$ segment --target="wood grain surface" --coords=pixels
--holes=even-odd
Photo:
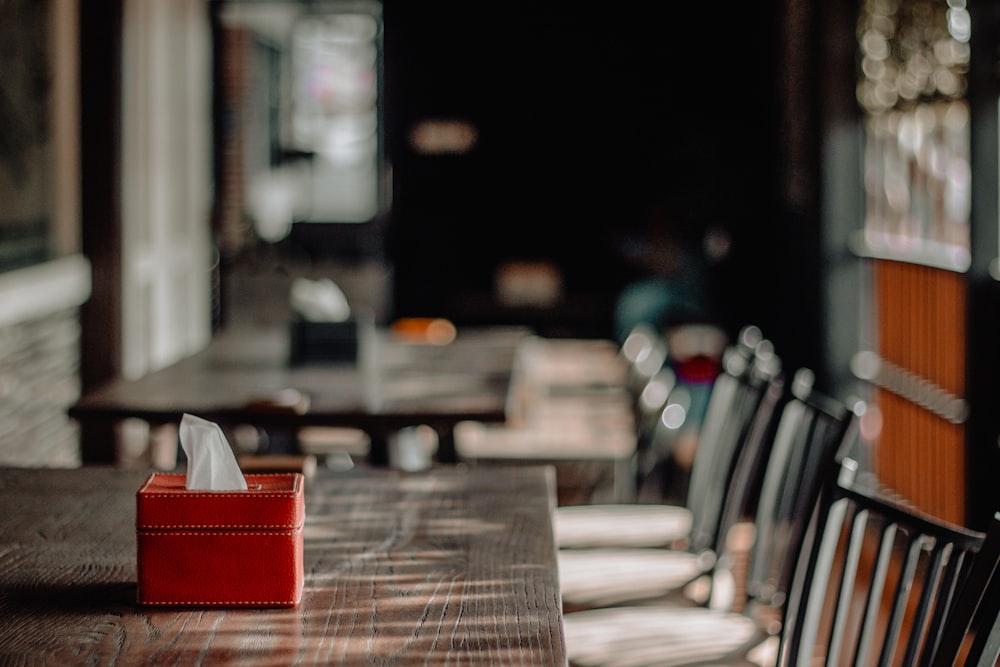
[[[566,665],[552,523],[554,483],[552,468],[471,469],[443,466],[419,474],[367,468],[343,474],[320,469],[306,489],[305,584],[302,603],[294,609],[221,610],[144,608],[136,605],[135,494],[148,472],[107,467],[90,467],[73,470],[0,468],[0,664],[105,665],[166,664],[177,665]]]

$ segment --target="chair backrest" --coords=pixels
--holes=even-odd
[[[630,364],[629,391],[636,392],[638,385],[642,384],[641,391],[634,395],[634,409],[636,444],[636,487],[642,488],[664,457],[670,453],[673,441],[678,435],[679,427],[667,409],[684,414],[684,423],[691,419],[692,397],[672,366],[668,347],[662,347],[653,355],[654,363],[660,359],[660,353],[667,352],[660,366],[648,379],[635,366],[635,359],[664,340],[655,341],[656,333],[647,323],[635,326],[620,349],[620,355]],[[724,362],[727,355],[737,355],[749,361],[759,346],[771,346],[764,339],[758,327],[751,325],[742,328],[736,340],[723,355],[722,373],[726,373],[726,365],[732,369],[733,364]],[[740,374],[750,369],[749,364],[741,363]]]
[[[723,529],[722,522],[728,495],[735,478],[742,478],[753,472],[753,468],[737,469],[737,463],[745,450],[756,451],[765,440],[780,398],[783,379],[780,360],[774,353],[769,341],[763,340],[751,351],[739,345],[731,346],[723,356],[722,371],[714,382],[699,436],[689,482],[686,505],[692,512],[691,549],[696,552],[709,551],[717,553]]]
[[[646,354],[658,335],[656,330],[652,325],[642,322],[637,324],[631,329],[622,343],[619,351],[627,366],[633,366],[642,355]]]
[[[876,484],[872,475],[859,475],[856,461],[844,457],[841,464],[827,471],[822,492],[812,514],[807,539],[797,566],[786,610],[779,650],[780,664],[792,666],[835,665],[926,665],[939,643],[944,621],[952,611],[959,588],[968,576],[973,557],[983,543],[984,535],[939,521],[889,495]]]
[[[725,542],[729,533],[737,524],[754,516],[769,458],[780,421],[781,407],[787,401],[785,377],[779,375],[769,382],[762,395],[760,407],[735,464],[734,471],[725,493],[716,541],[716,553],[722,555],[726,550]]]
[[[677,378],[675,372],[669,365],[665,364],[648,381],[638,396],[635,406],[635,425],[637,445],[638,450],[648,450],[655,440],[657,433],[661,414],[671,395],[677,386]]]
[[[813,375],[809,369],[802,368],[795,373],[791,386],[790,397],[782,409],[770,449],[753,517],[754,539],[749,555],[746,588],[746,607],[752,614],[762,609],[772,610],[780,616],[783,612],[795,563],[803,543],[810,518],[828,470],[834,467],[837,454],[846,450],[858,436],[860,404],[851,407],[816,390],[813,386]]]
[[[640,323],[633,328],[622,343],[619,352],[626,364],[626,388],[635,401],[649,381],[667,362],[668,350],[665,335],[649,324]]]
[[[974,559],[968,575],[940,634],[940,642],[931,663],[931,667],[953,667],[960,665],[979,667],[990,667],[1000,663],[1000,513],[995,513],[987,529],[985,539]]]

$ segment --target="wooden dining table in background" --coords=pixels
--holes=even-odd
[[[453,427],[463,421],[503,422],[507,416],[509,386],[517,346],[531,331],[522,327],[491,327],[459,329],[453,340],[444,344],[419,343],[397,337],[387,328],[372,329],[360,337],[356,359],[334,362],[290,363],[289,329],[283,326],[243,327],[221,331],[204,350],[136,380],[118,379],[84,393],[67,412],[80,424],[81,460],[86,464],[116,463],[116,454],[110,426],[128,419],[141,419],[154,427],[178,424],[184,412],[227,426],[245,424],[292,435],[303,426],[348,427],[364,430],[371,440],[369,462],[376,465],[389,464],[389,439],[402,428],[425,425],[434,429],[438,436],[437,461],[445,463],[456,462]],[[289,391],[304,400],[282,403]]]
[[[442,465],[416,474],[366,466],[344,474],[322,469],[306,483],[305,580],[302,602],[292,609],[155,608],[136,605],[135,494],[149,472],[105,465],[75,469],[0,469],[0,642],[0,663],[123,665],[147,664],[251,665],[566,665],[559,587],[551,520],[554,501],[554,471],[548,467],[481,470]]]

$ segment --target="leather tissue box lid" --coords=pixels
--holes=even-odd
[[[186,475],[170,473],[152,473],[137,493],[136,526],[138,530],[170,530],[174,529],[203,530],[240,528],[258,530],[289,530],[301,527],[304,522],[304,477],[299,473],[245,475],[248,491],[189,490],[185,488]]]

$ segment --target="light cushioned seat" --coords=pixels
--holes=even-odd
[[[559,507],[554,525],[556,541],[560,548],[642,546],[667,545],[689,537],[692,526],[692,516],[689,508],[682,506],[647,504],[607,504],[603,505],[580,505]]]
[[[665,667],[721,659],[738,649],[767,639],[750,617],[704,608],[664,607],[626,607],[595,609],[567,614],[564,619],[565,636],[571,664],[583,667]]]

